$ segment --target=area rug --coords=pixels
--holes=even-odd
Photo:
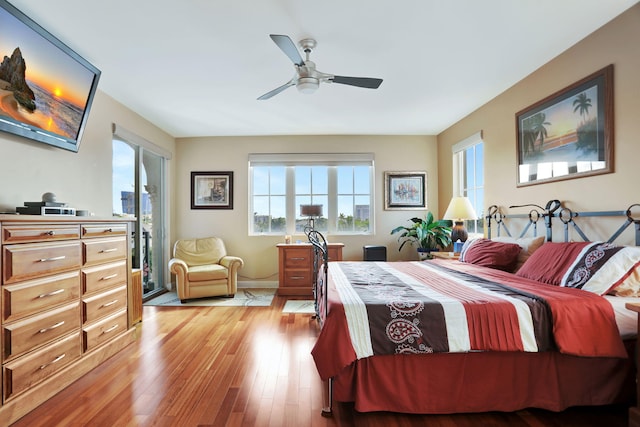
[[[181,306],[185,307],[202,306],[270,306],[274,297],[276,289],[239,289],[233,298],[219,297],[204,298],[189,300],[185,303],[181,303],[175,292],[168,292],[163,294],[144,303],[144,305],[151,306]]]
[[[288,300],[285,304],[282,311],[284,313],[292,313],[311,314],[315,314],[314,302],[309,300]]]

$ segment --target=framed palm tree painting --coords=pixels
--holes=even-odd
[[[613,172],[613,65],[610,65],[530,106],[516,114],[518,168],[517,173],[517,186],[524,186],[560,180]]]

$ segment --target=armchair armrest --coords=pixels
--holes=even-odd
[[[169,262],[169,268],[171,272],[172,273],[178,275],[182,274],[186,274],[188,267],[185,261],[182,260],[177,258],[172,258]]]
[[[229,270],[236,271],[243,266],[244,263],[242,259],[238,257],[232,256],[225,256],[220,259],[219,264],[229,269]]]

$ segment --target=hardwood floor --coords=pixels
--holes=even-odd
[[[421,416],[385,413],[357,414],[349,404],[334,404],[334,416],[330,418],[321,417],[321,384],[310,354],[317,332],[316,322],[307,314],[281,314],[286,298],[276,296],[271,307],[143,307],[143,323],[139,327],[139,340],[17,422],[14,426],[258,426],[361,426],[380,427],[409,426],[531,426],[627,426],[627,408],[620,406],[593,408],[576,408],[560,413],[537,410],[525,410],[512,413],[500,413]]]

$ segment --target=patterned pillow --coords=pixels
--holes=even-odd
[[[585,247],[566,272],[561,282],[561,286],[574,287],[589,291],[601,295],[608,293],[624,296],[639,296],[640,290],[639,270],[640,262],[640,247],[616,246],[610,243],[595,242]]]
[[[548,284],[559,286],[566,272],[581,252],[591,242],[563,242],[559,243],[547,242],[534,252],[517,272],[516,275]]]

